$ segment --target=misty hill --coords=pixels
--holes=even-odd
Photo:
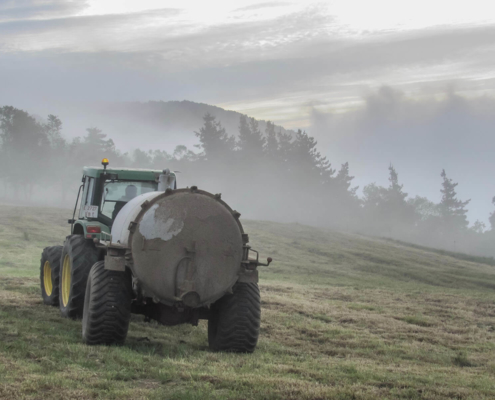
[[[146,103],[120,103],[102,104],[86,114],[81,109],[80,117],[99,119],[98,124],[78,123],[77,134],[86,126],[83,137],[71,138],[65,120],[52,115],[40,120],[10,105],[0,108],[0,200],[18,205],[20,200],[33,205],[55,205],[44,201],[57,199],[56,206],[69,206],[68,195],[77,193],[82,165],[95,165],[102,157],[110,158],[112,166],[162,169],[166,166],[181,172],[179,186],[197,186],[214,193],[224,193],[229,202],[242,210],[243,216],[252,219],[302,223],[315,226],[388,237],[422,245],[478,255],[494,256],[495,211],[489,215],[489,226],[481,221],[468,221],[470,200],[457,195],[457,183],[442,169],[441,202],[435,203],[426,198],[408,194],[396,169],[390,163],[388,187],[367,184],[359,195],[349,163],[337,165],[320,152],[315,138],[300,130],[292,134],[281,132],[271,123],[266,122],[266,130],[255,120],[240,114],[205,105],[188,102],[150,102]],[[239,116],[238,140],[222,126],[221,115],[234,130]]]
[[[127,151],[138,147],[145,150],[156,149],[169,151],[182,144],[191,147],[198,142],[194,132],[199,130],[203,123],[203,116],[208,112],[219,120],[229,135],[237,136],[238,132],[241,113],[202,103],[183,100],[179,101],[120,102],[99,103],[75,109],[65,109],[60,114],[63,121],[67,121],[67,126],[72,136],[82,135],[86,127],[96,126],[115,141],[118,148]],[[266,121],[259,121],[260,129],[264,132],[266,125]],[[280,126],[276,126],[276,131],[286,132],[287,130]]]
[[[81,322],[60,318],[58,309],[43,305],[39,291],[39,258],[43,246],[61,244],[68,231],[67,218],[73,212],[68,209],[14,207],[1,205],[0,212],[0,371],[2,378],[0,398],[38,398],[40,393],[48,398],[154,398],[351,399],[410,399],[495,398],[493,375],[495,368],[495,271],[493,266],[457,258],[397,243],[299,225],[242,220],[252,244],[262,255],[274,257],[273,265],[260,271],[262,318],[259,346],[253,355],[214,354],[207,350],[207,324],[202,320],[197,328],[187,325],[169,327],[146,323],[141,316],[133,316],[126,344],[122,347],[89,347],[81,344]]]

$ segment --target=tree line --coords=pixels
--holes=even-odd
[[[293,133],[278,131],[272,122],[267,122],[265,130],[261,131],[258,121],[244,115],[240,116],[237,135],[229,134],[219,121],[211,114],[204,115],[202,124],[195,133],[198,143],[194,151],[181,144],[171,153],[158,149],[145,151],[140,149],[127,153],[120,152],[111,138],[95,127],[87,128],[84,136],[69,140],[62,133],[63,123],[56,115],[50,115],[43,121],[13,106],[0,107],[0,177],[3,189],[0,198],[9,201],[37,202],[42,197],[47,204],[68,206],[73,200],[80,181],[82,165],[96,165],[103,157],[109,158],[113,166],[180,170],[179,185],[195,184],[209,191],[223,192],[228,202],[250,218],[266,219],[283,222],[297,222],[400,239],[420,244],[483,255],[494,256],[493,242],[495,235],[495,211],[489,215],[489,227],[477,220],[470,228],[466,215],[469,201],[459,199],[456,192],[457,183],[450,179],[445,170],[439,171],[441,199],[437,204],[424,197],[411,197],[406,192],[393,165],[389,166],[389,184],[386,188],[373,183],[365,186],[359,197],[348,162],[334,168],[328,159],[318,151],[316,140],[301,129]],[[495,207],[495,196],[491,201]]]

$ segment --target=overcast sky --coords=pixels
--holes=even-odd
[[[410,194],[428,195],[434,202],[439,200],[440,171],[443,167],[459,185],[459,194],[473,198],[469,219],[486,219],[495,191],[493,180],[494,156],[487,150],[495,148],[495,111],[493,99],[495,87],[495,12],[492,2],[475,0],[459,2],[430,0],[400,1],[373,0],[309,1],[245,1],[81,0],[0,0],[0,105],[13,105],[41,115],[60,112],[68,103],[76,106],[98,101],[192,100],[238,111],[294,129],[305,129],[319,140],[321,152],[329,155],[334,164],[349,161],[360,185],[374,181],[387,185],[387,166],[392,161]]]

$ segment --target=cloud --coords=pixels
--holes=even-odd
[[[241,21],[211,25],[195,25],[180,18],[181,12],[175,9],[157,10],[129,14],[107,15],[61,18],[39,21],[14,21],[0,24],[0,49],[6,52],[36,51],[40,52],[55,51],[62,57],[64,53],[97,53],[114,55],[120,53],[116,58],[129,60],[123,65],[132,68],[147,69],[161,73],[187,70],[204,72],[206,77],[216,74],[226,77],[257,75],[261,87],[266,84],[273,88],[289,83],[293,91],[301,90],[300,85],[308,90],[327,91],[340,83],[353,82],[378,83],[383,75],[396,80],[388,83],[397,84],[400,79],[405,82],[441,79],[455,79],[490,74],[495,60],[495,52],[489,51],[495,42],[495,26],[444,27],[415,31],[378,33],[350,37],[345,35],[333,17],[323,12],[321,7],[312,6],[301,12],[286,14],[266,20]],[[269,5],[273,3],[262,3],[253,6]]]
[[[148,48],[147,43],[159,40],[160,36],[158,31],[167,29],[167,35],[171,36],[175,34],[176,25],[168,23],[170,18],[179,14],[181,10],[173,9],[162,9],[129,14],[115,14],[84,16],[76,16],[37,20],[20,20],[0,23],[0,50],[14,52],[50,51],[55,50],[66,53],[106,51],[110,52],[134,50]],[[186,25],[182,24],[180,29],[187,29]],[[154,40],[146,40],[151,36]]]
[[[86,0],[74,0],[70,1],[64,0],[3,0],[0,4],[0,22],[6,21],[32,19],[35,18],[43,18],[45,19],[73,15],[85,9],[88,5]]]
[[[234,11],[234,12],[243,11],[256,11],[262,9],[268,8],[279,7],[287,6],[293,4],[290,2],[285,2],[273,1],[271,2],[266,2],[258,3],[244,7],[239,8],[235,10]]]
[[[274,20],[231,23],[211,26],[190,26],[182,22],[180,10],[171,9],[128,14],[64,18],[47,21],[20,21],[0,24],[0,49],[11,48],[0,56],[0,73],[14,77],[13,82],[30,82],[30,88],[46,86],[37,78],[43,76],[45,81],[57,81],[49,90],[53,97],[87,99],[91,96],[108,100],[147,100],[188,99],[227,105],[240,111],[260,109],[259,104],[268,104],[263,117],[296,128],[309,126],[309,116],[304,108],[309,101],[320,103],[319,109],[354,106],[365,92],[384,83],[407,90],[418,90],[418,84],[441,91],[450,82],[464,81],[463,90],[494,90],[493,68],[495,53],[483,51],[495,44],[495,26],[448,27],[418,31],[371,34],[357,39],[331,33],[336,21],[316,8],[309,8],[303,13],[288,14]],[[17,88],[9,84],[2,88],[4,99],[21,94]],[[30,98],[44,98],[45,93],[26,88]],[[24,47],[33,51],[19,51]]]

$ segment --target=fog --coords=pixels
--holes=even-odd
[[[313,108],[311,134],[319,139],[319,147],[326,150],[325,154],[336,164],[349,161],[357,182],[362,188],[371,181],[386,186],[388,182],[387,166],[392,163],[400,173],[400,180],[405,185],[404,190],[413,196],[418,195],[426,197],[436,202],[440,201],[440,171],[445,168],[459,185],[457,191],[461,199],[471,199],[468,216],[472,223],[478,219],[487,223],[488,216],[492,209],[491,199],[495,193],[495,181],[490,178],[491,171],[495,171],[495,158],[491,155],[495,144],[495,99],[489,96],[467,97],[458,94],[452,89],[436,95],[408,96],[399,90],[389,87],[382,87],[364,97],[364,105],[354,111],[343,114],[324,113]]]
[[[387,237],[482,255],[493,255],[495,181],[491,178],[495,167],[495,82],[492,71],[495,24],[481,11],[460,9],[454,5],[434,16],[428,3],[390,10],[390,17],[370,8],[365,22],[341,2],[330,7],[318,2],[300,3],[239,1],[215,7],[147,1],[132,6],[103,1],[25,0],[0,4],[0,108],[0,203],[70,207],[74,203],[83,165],[97,165],[102,157],[110,158],[111,166],[180,169],[179,186],[195,185],[212,192],[221,192],[225,200],[246,218],[302,223],[322,227]],[[216,118],[209,127],[203,125],[206,114]],[[452,185],[449,200],[440,190]],[[196,135],[203,126],[207,134]]]

